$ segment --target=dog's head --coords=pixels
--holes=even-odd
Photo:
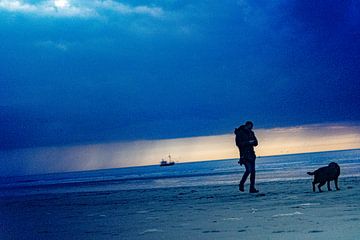
[[[328,166],[331,168],[338,168],[339,166],[337,163],[333,162],[331,162],[331,164],[330,162]]]
[[[339,175],[340,173],[340,167],[337,163],[333,162],[332,162],[330,163],[329,163],[328,167],[332,169],[336,169],[336,171]]]

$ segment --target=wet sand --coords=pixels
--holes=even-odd
[[[292,239],[358,239],[360,232],[360,178],[356,177],[341,178],[339,183],[341,190],[328,192],[326,186],[323,187],[324,193],[313,193],[311,187],[311,178],[304,180],[270,182],[257,184],[262,194],[239,193],[237,185],[227,185],[138,190],[36,195],[12,197],[4,197],[0,199],[0,239],[4,240],[11,239]]]

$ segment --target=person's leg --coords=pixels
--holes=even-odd
[[[255,162],[251,162],[250,165],[250,188],[253,189],[255,188]]]
[[[256,174],[255,167],[255,161],[251,161],[250,164],[250,193],[257,193],[258,191],[257,189],[256,191],[255,184],[255,178]]]
[[[245,170],[245,171],[243,175],[239,185],[239,189],[240,191],[244,191],[244,185],[251,171],[251,167],[249,162],[247,161],[244,162]]]

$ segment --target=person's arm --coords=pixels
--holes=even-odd
[[[255,143],[257,146],[256,141],[257,140],[249,140],[248,143],[250,145],[255,146]]]
[[[252,133],[253,137],[252,135],[252,140],[249,141],[250,144],[254,146],[257,146],[258,145],[258,141],[254,133]]]

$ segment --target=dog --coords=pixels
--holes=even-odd
[[[315,184],[319,183],[318,188],[320,193],[321,191],[322,193],[321,187],[327,182],[328,191],[333,191],[330,187],[330,181],[334,181],[335,183],[336,190],[341,190],[338,186],[338,178],[340,174],[340,167],[337,163],[333,162],[331,162],[328,166],[319,168],[313,172],[307,172],[308,175],[314,175],[314,180],[312,183],[313,188],[313,192],[315,192]]]

